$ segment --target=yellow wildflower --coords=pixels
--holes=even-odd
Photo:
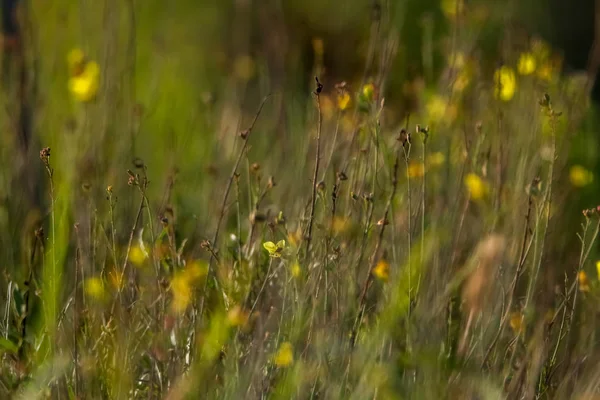
[[[243,310],[238,304],[230,309],[227,315],[227,319],[230,326],[237,327],[243,326],[247,323],[248,319],[248,313]]]
[[[208,272],[208,263],[203,260],[193,260],[195,261],[188,262],[183,272],[190,283],[193,283],[207,276]]]
[[[433,95],[430,99],[426,107],[429,118],[434,121],[438,121],[442,119],[446,112],[448,105],[448,101],[444,97],[437,95]]]
[[[349,94],[350,93],[345,92],[343,93],[338,95],[337,99],[337,103],[339,110],[343,111],[347,109],[350,103],[351,98]]]
[[[173,298],[171,305],[171,309],[176,313],[181,313],[185,311],[190,303],[192,299],[192,287],[190,283],[189,277],[182,273],[177,273],[171,281],[170,288],[172,292]]]
[[[465,179],[465,185],[468,191],[471,198],[475,200],[480,200],[484,198],[487,194],[489,189],[486,182],[482,180],[479,176],[473,173],[469,173]]]
[[[69,81],[69,89],[77,101],[84,102],[90,102],[95,96],[99,86],[99,76],[100,70],[98,64],[92,61],[85,64],[83,71],[78,75],[71,77]]]
[[[439,167],[440,166],[444,164],[445,160],[445,155],[441,152],[434,152],[427,157],[427,165],[433,168]]]
[[[86,294],[93,298],[97,300],[102,300],[105,295],[104,285],[101,279],[97,277],[91,277],[93,278],[88,278],[85,282],[84,286]]]
[[[362,95],[364,96],[365,100],[369,101],[369,102],[373,100],[375,92],[375,86],[371,83],[364,85],[362,89]]]
[[[596,262],[596,268],[597,272],[598,280],[600,280],[600,260]]]
[[[569,174],[569,178],[572,185],[576,187],[583,187],[591,183],[594,177],[592,172],[586,169],[580,165],[575,165],[570,168]]]
[[[421,162],[415,161],[411,161],[409,164],[407,172],[409,178],[416,178],[423,177],[425,173],[425,168],[423,163]]]
[[[510,317],[509,324],[515,334],[518,334],[522,332],[524,325],[524,316],[522,313],[518,312],[513,312]]]
[[[269,252],[270,257],[280,257],[285,247],[285,240],[281,240],[276,244],[270,241],[263,243],[263,247]]]
[[[535,72],[536,66],[536,61],[534,56],[531,52],[527,52],[520,55],[517,68],[519,73],[522,75],[529,75]]]
[[[579,271],[578,276],[579,290],[583,292],[589,292],[590,290],[589,280],[585,271]]]
[[[389,272],[390,268],[389,264],[386,260],[382,259],[380,259],[376,265],[373,270],[373,274],[379,279],[385,282],[389,279]]]
[[[144,265],[144,263],[147,257],[147,253],[139,246],[134,246],[130,249],[129,256],[129,260],[135,265],[139,267]]]
[[[503,66],[495,72],[494,77],[494,86],[495,84],[494,92],[495,96],[503,101],[510,101],[514,96],[516,89],[516,77],[514,72],[512,68],[507,66]]]
[[[283,342],[280,346],[273,358],[273,361],[276,366],[283,368],[290,366],[294,361],[293,348],[290,342]]]
[[[300,277],[302,272],[301,269],[300,265],[296,260],[291,266],[290,268],[291,274],[294,278],[298,278]]]

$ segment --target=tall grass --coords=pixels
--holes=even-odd
[[[427,78],[397,75],[399,61],[406,60],[399,32],[413,23],[401,18],[403,7],[372,10],[360,71],[339,79],[325,67],[330,42],[314,39],[303,73],[282,84],[274,61],[246,51],[240,31],[234,32],[237,49],[230,55],[215,43],[187,39],[201,33],[222,34],[228,16],[245,15],[244,6],[176,2],[171,5],[108,2],[69,4],[38,2],[27,10],[27,66],[35,72],[34,135],[29,151],[21,154],[8,129],[0,160],[2,200],[0,217],[2,321],[0,325],[0,393],[3,398],[353,398],[594,398],[598,391],[596,306],[600,289],[596,247],[600,218],[593,197],[594,123],[584,86],[577,77],[561,75],[555,52],[536,40],[521,46],[510,30],[502,35],[503,51],[492,62],[478,52],[486,44],[474,38],[483,14],[469,11],[444,16],[448,29],[434,38],[435,18],[426,24],[421,55]],[[100,87],[93,101],[80,103],[69,97],[66,53],[77,45],[100,66]],[[532,71],[520,66],[523,53],[536,59]],[[498,72],[496,61],[503,61],[513,74],[508,79]],[[451,44],[433,54],[438,42]]]

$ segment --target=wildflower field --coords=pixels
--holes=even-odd
[[[600,257],[597,237],[600,230],[600,189],[598,185],[599,120],[589,93],[594,79],[585,71],[568,71],[562,50],[534,32],[516,28],[520,11],[504,2],[447,0],[407,1],[282,1],[152,0],[52,1],[21,1],[19,40],[4,41],[0,165],[0,399],[600,399]]]

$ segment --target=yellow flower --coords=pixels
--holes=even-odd
[[[99,85],[99,72],[100,72],[98,64],[94,62],[88,62],[85,66],[82,73],[76,76],[71,77],[69,81],[69,89],[74,97],[81,102],[87,102],[93,99],[97,92]]]
[[[425,172],[424,164],[422,162],[412,161],[409,164],[407,172],[409,178],[416,178],[423,177]]]
[[[230,326],[236,327],[243,326],[247,323],[248,319],[248,313],[243,310],[239,305],[237,305],[230,309],[227,315],[227,319]]]
[[[434,152],[427,157],[427,165],[433,168],[439,167],[440,166],[444,164],[445,160],[445,156],[443,153],[439,152]]]
[[[600,280],[600,260],[596,262],[596,268],[597,272],[598,280]]]
[[[263,247],[269,252],[270,257],[280,257],[284,248],[285,248],[285,240],[281,240],[276,244],[270,241],[263,243]]]
[[[202,278],[206,277],[208,273],[208,263],[203,260],[195,260],[186,264],[186,266],[183,273],[189,282],[192,283],[196,282]]]
[[[487,194],[489,189],[488,188],[487,183],[482,180],[479,176],[473,173],[469,173],[465,178],[465,185],[468,191],[471,198],[475,200],[480,200],[484,198]]]
[[[374,275],[379,279],[385,282],[389,279],[389,273],[390,267],[388,262],[383,259],[380,259],[376,265],[373,270],[373,275]]]
[[[590,290],[589,281],[587,275],[584,271],[579,271],[578,276],[579,290],[583,292],[589,292]]]
[[[173,298],[171,305],[171,309],[176,313],[181,313],[185,311],[190,303],[192,299],[192,287],[190,284],[189,278],[183,273],[177,273],[171,281],[170,288],[172,292]]]
[[[594,177],[592,172],[586,169],[580,165],[575,165],[570,168],[569,175],[570,181],[573,186],[578,187],[583,187],[591,183]]]
[[[518,334],[522,332],[524,324],[524,316],[522,313],[518,312],[513,312],[510,317],[509,324],[515,334]]]
[[[296,260],[291,266],[290,268],[291,274],[294,278],[298,278],[300,277],[302,272],[299,264]]]
[[[129,260],[134,264],[139,267],[144,265],[144,263],[148,255],[147,254],[140,246],[134,246],[130,249],[129,256]]]
[[[369,102],[373,100],[374,95],[375,91],[375,86],[371,83],[364,85],[362,89],[362,95],[364,96],[365,100],[369,101]]]
[[[345,92],[337,96],[337,102],[338,108],[342,111],[346,110],[348,107],[350,103],[351,98],[349,94]]]
[[[84,285],[86,294],[93,298],[97,300],[102,300],[105,295],[104,285],[101,279],[97,277],[87,278]]]
[[[428,103],[426,107],[429,118],[434,121],[438,121],[442,119],[446,112],[448,105],[448,101],[444,97],[437,95],[433,95]]]
[[[517,68],[519,73],[522,75],[529,75],[535,72],[536,66],[536,61],[534,56],[531,52],[527,52],[520,55]]]
[[[516,90],[516,77],[514,72],[512,68],[507,66],[503,66],[495,72],[494,77],[494,93],[496,97],[504,101],[508,101],[513,98]]]
[[[290,342],[283,342],[280,346],[273,358],[273,361],[276,366],[284,368],[290,366],[294,361],[293,348]]]

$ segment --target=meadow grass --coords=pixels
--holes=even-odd
[[[13,131],[15,90],[9,85],[2,98],[6,108],[0,163],[1,320],[0,325],[0,397],[17,399],[186,398],[498,399],[595,398],[598,394],[597,313],[600,271],[596,244],[600,223],[594,178],[597,143],[595,117],[589,103],[585,78],[561,74],[558,53],[539,40],[521,42],[502,33],[503,50],[491,62],[474,37],[485,15],[475,12],[458,19],[455,8],[442,7],[446,27],[435,38],[433,20],[424,23],[421,53],[424,76],[399,73],[398,60],[408,63],[401,35],[405,21],[385,7],[374,11],[364,32],[361,70],[340,80],[327,70],[328,41],[313,37],[309,60],[301,59],[286,84],[279,84],[268,54],[246,54],[244,5],[183,1],[160,7],[160,2],[33,2],[24,10],[28,98],[33,108],[34,129],[28,150],[22,152]],[[227,36],[228,20],[238,25],[231,35],[238,48],[225,52],[222,41],[206,37]],[[339,18],[358,15],[359,4]]]

